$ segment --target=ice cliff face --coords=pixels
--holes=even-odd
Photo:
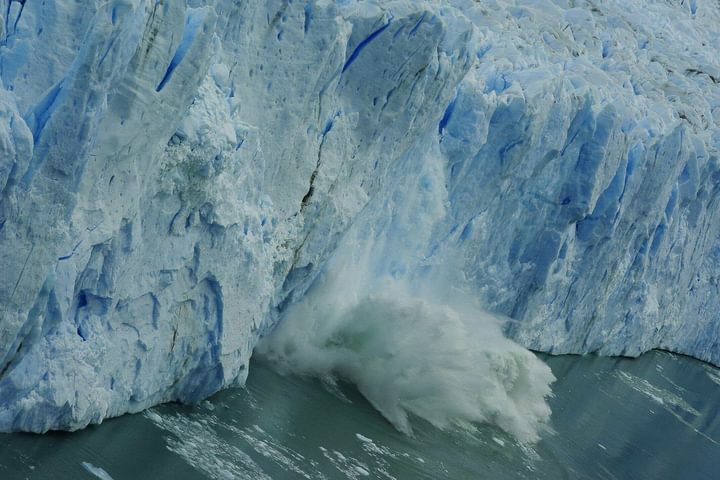
[[[195,401],[246,378],[248,360],[259,335],[269,331],[305,294],[338,251],[360,245],[374,252],[372,273],[414,281],[440,271],[492,311],[513,317],[508,333],[526,346],[549,351],[635,355],[658,346],[720,363],[720,300],[716,273],[720,264],[720,163],[720,42],[716,36],[720,7],[709,1],[628,4],[624,2],[375,2],[187,0],[38,1],[0,0],[0,430],[72,429],[168,400]]]

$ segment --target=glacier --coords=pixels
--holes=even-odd
[[[373,309],[387,300],[374,294],[384,285],[401,283],[416,296],[470,297],[487,312],[508,317],[504,334],[527,348],[549,352],[636,356],[657,347],[720,364],[720,210],[720,38],[720,5],[709,0],[639,2],[548,0],[307,1],[161,0],[0,0],[0,431],[72,430],[167,401],[196,402],[227,386],[244,384],[251,354],[259,339],[290,323],[307,298],[321,297],[329,281],[337,293],[361,291],[370,301],[352,307]],[[362,277],[362,289],[347,284]]]

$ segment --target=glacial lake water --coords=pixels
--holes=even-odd
[[[75,433],[23,434],[0,435],[0,479],[213,479],[537,479],[720,479],[720,370],[688,358],[663,352],[652,352],[636,359],[564,356],[556,357],[541,356],[558,378],[553,387],[551,431],[545,432],[537,445],[523,446],[497,428],[482,425],[475,434],[442,432],[416,418],[414,438],[401,435],[349,385],[331,393],[318,380],[279,375],[262,363],[253,363],[246,388],[226,390],[197,406],[163,405],[141,414],[124,416]]]

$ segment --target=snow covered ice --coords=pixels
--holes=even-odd
[[[720,5],[709,0],[642,2],[498,1],[376,1],[92,0],[85,2],[0,0],[0,431],[74,429],[170,400],[196,402],[224,387],[245,382],[250,355],[260,337],[291,324],[313,299],[353,294],[341,307],[374,308],[381,285],[402,285],[401,307],[421,297],[435,310],[458,298],[509,319],[504,332],[523,346],[555,353],[639,354],[657,346],[720,364],[720,211],[718,205],[720,182]],[[541,417],[549,371],[520,403]],[[500,414],[505,429],[526,431],[516,416]],[[526,354],[512,343],[508,355]]]

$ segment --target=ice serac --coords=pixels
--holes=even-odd
[[[512,317],[507,333],[528,347],[550,351],[635,355],[659,346],[720,364],[720,312],[717,272],[720,265],[720,221],[717,204],[720,175],[720,42],[716,34],[720,6],[710,1],[635,3],[541,1],[376,1],[93,0],[86,2],[0,0],[0,430],[74,429],[166,401],[197,401],[225,386],[244,383],[251,350],[349,250],[363,251],[367,277],[402,279],[409,289],[437,277],[478,299],[486,309]]]

